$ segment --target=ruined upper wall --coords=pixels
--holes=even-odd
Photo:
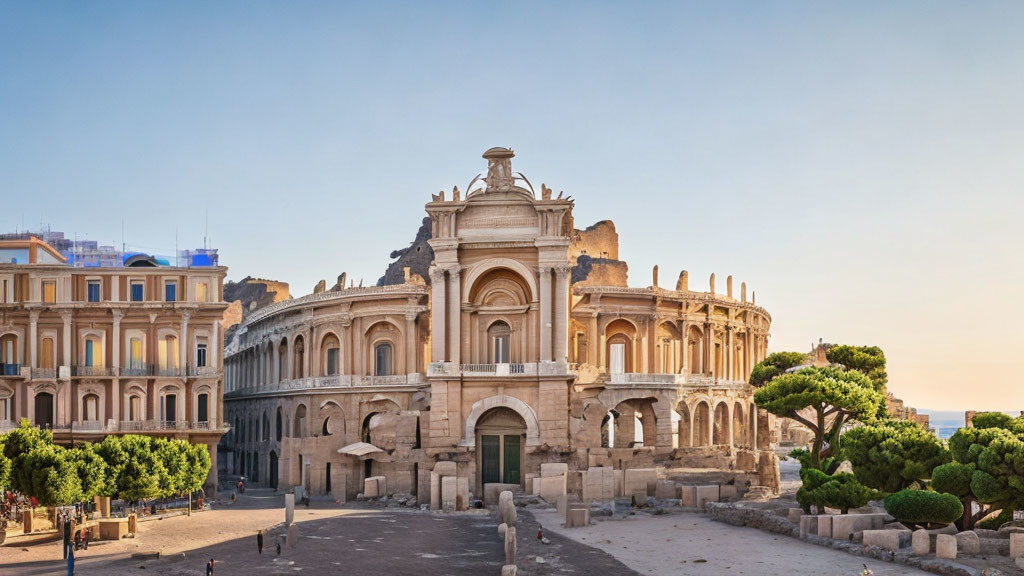
[[[619,260],[619,238],[612,220],[602,220],[583,230],[573,229],[569,251],[570,261],[575,262],[578,256],[583,254],[595,259]]]
[[[421,276],[429,284],[429,268],[434,257],[433,251],[428,242],[431,237],[431,220],[428,216],[423,218],[414,240],[409,247],[391,252],[390,257],[395,260],[387,267],[384,275],[377,282],[377,286],[403,284],[406,280],[404,268],[409,267],[410,273]]]
[[[243,311],[247,311],[285,300],[290,298],[289,284],[273,280],[247,277],[238,282],[229,282],[224,285],[223,292],[225,302],[241,301]]]

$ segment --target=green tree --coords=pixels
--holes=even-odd
[[[961,517],[965,509],[959,498],[952,494],[936,492],[927,490],[903,490],[887,496],[883,503],[886,511],[900,522],[913,525],[936,524],[949,524]]]
[[[930,479],[934,468],[951,460],[949,451],[943,442],[916,422],[906,421],[891,421],[882,423],[857,427],[843,435],[842,454],[851,464],[858,480],[867,486],[888,493],[894,493]]]
[[[758,387],[768,382],[779,375],[790,369],[806,363],[807,355],[799,352],[777,352],[769,355],[752,369],[749,381],[751,386]]]
[[[831,475],[815,468],[802,468],[800,472],[802,484],[796,495],[797,500],[803,509],[805,513],[810,513],[810,506],[837,508],[844,514],[848,513],[849,509],[863,507],[873,497],[874,491],[860,483],[853,474],[845,473],[839,473]]]
[[[185,481],[185,487],[186,491],[193,492],[200,490],[205,483],[210,471],[212,463],[207,446],[203,444],[189,444],[186,456],[188,462],[188,466]]]
[[[39,446],[27,453],[21,454],[15,459],[13,487],[24,494],[35,497],[40,505],[47,506],[67,505],[83,500],[82,484],[78,474],[78,466],[67,450],[51,444]]]
[[[1024,507],[1024,435],[1000,427],[980,428],[959,428],[949,440],[950,451],[958,466],[938,469],[939,473],[933,472],[933,486],[939,486],[969,503],[972,499],[982,505],[978,513],[961,520],[961,527],[972,528],[978,520],[996,511],[1003,511],[1003,518],[1011,517],[1013,511]],[[970,473],[969,493],[964,490],[965,478]],[[990,424],[998,419],[992,418]]]
[[[53,444],[53,436],[51,431],[32,426],[28,419],[22,418],[17,427],[4,435],[4,456],[12,461],[22,454],[26,454],[39,447]]]
[[[0,436],[0,492],[1,492],[10,488],[12,465],[12,461],[6,455],[4,440],[5,440],[4,436]]]
[[[68,457],[75,463],[82,491],[82,500],[91,500],[96,496],[105,495],[107,466],[105,461],[97,453],[93,444],[87,443],[80,447],[68,451]]]
[[[132,501],[136,501],[155,498],[171,494],[167,491],[171,485],[170,477],[160,458],[157,454],[161,440],[139,435],[126,435],[118,437],[109,436],[96,446],[96,451],[107,464],[108,470],[105,494]]]
[[[1019,435],[1024,433],[1024,416],[1014,418],[1002,412],[983,412],[975,415],[971,425],[977,429],[996,428],[1007,430]]]
[[[887,381],[886,360],[883,352],[880,348],[873,346],[860,346],[838,345],[829,348],[826,352],[826,357],[832,364],[839,364],[850,370],[856,370],[871,379],[877,392],[885,393]]]
[[[816,467],[820,466],[822,450],[825,440],[829,442],[834,453],[838,453],[842,426],[850,419],[872,424],[877,414],[879,405],[884,402],[882,395],[875,390],[871,380],[860,372],[833,367],[808,367],[795,372],[782,374],[755,391],[755,402],[757,406],[779,416],[791,418],[807,426],[815,436],[810,452],[810,463]],[[809,419],[800,413],[808,409],[814,414]]]

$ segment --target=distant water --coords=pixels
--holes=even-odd
[[[924,409],[919,409],[918,413],[930,415],[930,427],[935,430],[937,436],[943,439],[947,439],[960,428],[964,426],[964,411],[944,411]],[[1016,417],[1017,413],[1006,412],[1007,414]]]

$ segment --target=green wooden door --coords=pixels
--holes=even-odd
[[[496,435],[484,435],[481,437],[482,463],[482,468],[483,484],[501,482],[500,473],[500,437]]]
[[[506,435],[504,438],[504,483],[509,484],[520,484],[520,437],[517,435]]]

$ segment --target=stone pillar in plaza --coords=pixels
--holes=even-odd
[[[405,316],[405,354],[406,374],[412,374],[417,372],[416,351],[416,346],[417,342],[416,335],[416,327],[415,322],[417,315],[415,311],[408,311]]]
[[[553,359],[557,362],[567,362],[568,326],[569,282],[571,268],[566,265],[555,267],[555,285],[554,320],[552,333],[553,345]]]

